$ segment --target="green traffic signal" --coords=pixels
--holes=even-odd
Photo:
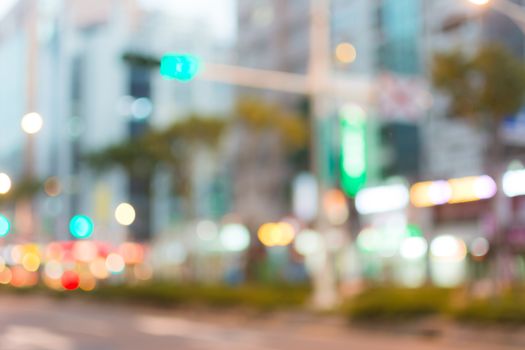
[[[198,73],[200,69],[200,60],[196,57],[191,55],[185,54],[175,54],[171,53],[163,56],[161,60],[160,67],[160,73],[165,79],[172,80],[176,80],[184,82],[188,82],[195,78]]]
[[[0,238],[8,235],[11,227],[11,225],[9,221],[5,216],[1,215],[0,216]]]
[[[89,217],[82,215],[78,215],[73,217],[70,221],[69,229],[72,236],[79,239],[84,239],[88,238],[92,235],[94,227],[93,221]]]

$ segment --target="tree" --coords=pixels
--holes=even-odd
[[[151,197],[151,184],[156,173],[160,167],[167,168],[172,176],[172,187],[171,192],[183,198],[187,201],[191,201],[191,175],[189,171],[193,153],[196,147],[204,146],[211,148],[217,144],[226,124],[224,120],[216,117],[191,115],[181,121],[175,122],[166,128],[150,130],[138,138],[128,139],[100,150],[85,155],[84,159],[91,168],[98,172],[103,172],[115,168],[120,168],[124,170],[128,178],[138,180],[138,183],[143,184],[143,190],[147,197]],[[149,224],[150,211],[148,206],[146,212],[137,214],[144,216]]]
[[[0,206],[5,205],[9,205],[17,202],[23,200],[31,199],[38,195],[38,194],[42,192],[43,182],[39,180],[28,178],[23,178],[22,180],[14,184],[9,192],[3,195],[0,195]]]
[[[499,131],[503,119],[517,113],[523,105],[525,93],[525,64],[503,47],[495,44],[482,46],[474,55],[466,55],[459,51],[448,53],[439,54],[435,57],[432,75],[434,86],[450,98],[450,116],[469,120],[484,131],[489,138],[490,143],[486,150],[486,170],[496,179],[500,177],[505,165],[505,149]],[[500,273],[504,268],[503,263],[507,248],[507,242],[505,238],[505,228],[496,217],[495,245],[499,248],[495,260],[497,277],[501,281],[502,277]],[[494,203],[496,207],[500,203],[497,199]],[[497,207],[494,212],[499,212]]]
[[[286,205],[289,201],[289,185],[296,170],[296,165],[291,161],[298,153],[306,148],[308,144],[308,124],[306,118],[299,114],[288,111],[280,106],[253,98],[243,98],[237,103],[234,120],[229,129],[229,145],[228,156],[233,187],[233,203],[235,213],[239,215],[252,233],[256,233],[259,227],[266,222],[281,220],[290,208]],[[258,271],[265,256],[265,249],[260,244],[252,244],[246,258],[246,272],[248,280],[259,276]]]
[[[491,165],[501,161],[503,154],[502,143],[499,137],[498,130],[502,120],[506,117],[515,113],[522,107],[525,94],[525,65],[502,46],[492,44],[481,47],[474,55],[466,55],[460,51],[439,54],[435,56],[432,74],[434,86],[450,98],[450,117],[465,118],[475,123],[491,136],[492,141],[490,154],[487,159]]]

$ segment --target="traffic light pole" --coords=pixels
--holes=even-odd
[[[322,179],[321,165],[318,160],[319,156],[319,142],[316,133],[319,121],[328,116],[332,112],[329,99],[340,98],[347,98],[353,101],[362,101],[367,104],[373,95],[373,85],[369,79],[355,75],[350,79],[344,79],[334,78],[331,73],[330,10],[330,0],[310,0],[310,47],[308,71],[306,75],[218,64],[206,64],[201,72],[196,76],[197,79],[239,86],[264,89],[304,95],[309,97],[311,104],[310,116],[311,138],[311,171],[316,177],[319,188],[318,205],[318,216],[314,223],[315,229],[321,233],[326,232],[329,226],[322,208],[322,198],[327,189]],[[314,284],[313,304],[319,308],[329,308],[335,305],[338,300],[335,271],[329,251],[324,243],[322,248],[323,262],[313,274]],[[140,61],[152,66],[157,66],[161,61],[151,57],[139,57],[130,53],[126,58]]]
[[[338,297],[333,259],[326,243],[326,233],[328,226],[322,204],[323,198],[327,189],[322,177],[321,165],[319,161],[320,141],[317,136],[318,124],[323,118],[327,118],[330,112],[328,97],[328,90],[331,68],[330,52],[331,45],[330,41],[329,0],[311,0],[310,13],[310,51],[308,73],[308,77],[310,89],[311,109],[310,113],[311,133],[311,172],[316,175],[318,186],[318,214],[314,224],[316,229],[325,239],[320,253],[322,257],[320,265],[313,272],[313,285],[314,289],[313,302],[315,307],[323,309],[331,308],[337,303]]]
[[[27,50],[26,108],[26,112],[35,112],[37,101],[38,67],[38,2],[36,1],[31,1],[26,3],[28,14],[26,20]],[[30,198],[19,200],[15,208],[15,222],[16,228],[19,234],[17,236],[24,240],[29,241],[35,239],[35,213],[33,207],[33,200]],[[24,179],[30,183],[34,177],[34,156],[35,144],[34,135],[26,132],[26,144],[24,153],[23,174]]]

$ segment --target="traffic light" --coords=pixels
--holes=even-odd
[[[355,105],[350,105],[345,107],[341,110],[340,121],[341,143],[341,184],[345,193],[353,198],[365,185],[367,180],[367,148],[366,139],[367,127],[366,115],[363,109]]]
[[[5,216],[1,215],[0,216],[0,238],[8,235],[11,227],[11,225],[9,221]]]
[[[93,221],[89,217],[82,215],[77,215],[72,218],[70,222],[69,229],[70,227],[70,233],[76,238],[80,239],[84,239],[88,238],[92,235],[94,227]]]
[[[185,54],[178,54],[170,53],[164,55],[161,60],[160,67],[160,73],[165,79],[172,80],[177,80],[183,82],[187,82],[192,80],[197,75],[199,71],[201,66],[200,61],[197,57],[191,55]]]

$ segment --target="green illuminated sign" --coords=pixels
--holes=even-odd
[[[177,54],[171,53],[163,56],[161,60],[160,69],[160,73],[165,79],[174,80],[185,82],[191,81],[198,74],[200,67],[200,60],[196,57],[191,55],[185,54]]]
[[[406,233],[408,237],[423,237],[423,233],[422,231],[418,226],[414,225],[408,225],[407,227],[407,231]]]
[[[362,189],[366,183],[367,177],[366,146],[366,115],[362,108],[352,105],[342,109],[340,118],[341,142],[341,181],[342,187],[346,194],[352,197],[356,195],[360,189]]]

